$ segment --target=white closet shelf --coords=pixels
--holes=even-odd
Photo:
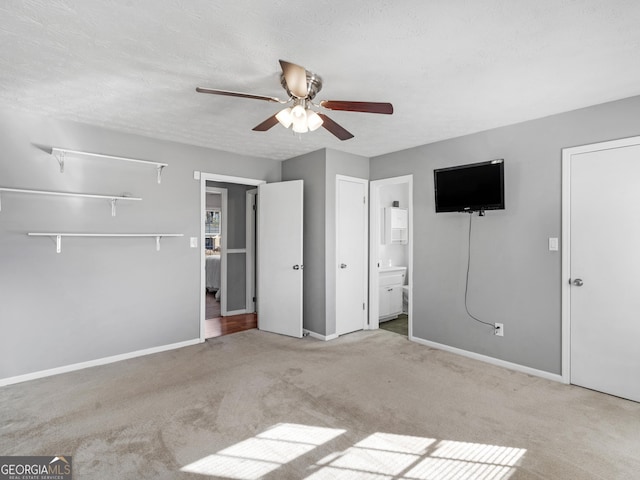
[[[41,190],[36,190],[0,187],[0,192],[46,195],[51,196],[62,196],[71,197],[88,198],[105,199],[111,201],[112,211],[112,216],[116,216],[116,201],[120,200],[131,201],[139,201],[143,198],[120,195],[113,195],[93,194],[81,193],[65,192]],[[0,198],[0,212],[1,210],[1,196]]]
[[[163,237],[183,237],[185,234],[167,233],[55,233],[51,232],[45,233],[35,233],[29,232],[27,236],[46,237],[56,237],[56,249],[57,253],[61,253],[61,243],[62,237],[146,237],[144,238],[155,237],[156,241],[156,250],[160,251],[160,239]]]
[[[57,147],[51,147],[51,154],[57,159],[60,166],[60,173],[64,172],[65,158],[67,154],[74,156],[80,156],[107,159],[130,162],[154,166],[157,170],[157,182],[161,184],[162,170],[169,164],[145,160],[126,157],[103,154],[69,149]]]

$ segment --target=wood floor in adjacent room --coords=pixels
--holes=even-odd
[[[206,317],[205,324],[205,339],[209,339],[250,329],[257,328],[257,316],[255,313],[229,316],[221,316],[220,302],[215,298],[215,294],[211,292],[206,292],[205,313]]]
[[[246,330],[257,328],[257,316],[254,312],[250,314],[245,314],[222,317],[213,318],[205,320],[205,338],[208,339],[239,332]]]

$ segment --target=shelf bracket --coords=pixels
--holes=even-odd
[[[155,237],[156,239],[156,251],[160,251],[160,242],[161,236],[157,236]]]
[[[157,183],[161,185],[162,173],[165,166],[163,165],[159,165],[156,167],[157,171]]]
[[[53,152],[55,157],[57,160],[60,166],[60,173],[64,173],[65,153],[63,150],[54,150]]]
[[[112,198],[110,201],[111,205],[111,214],[114,218],[116,215],[116,204],[117,200],[116,198]]]
[[[1,192],[0,195],[0,212],[2,209],[2,201]]]
[[[61,253],[61,241],[62,237],[61,235],[57,235],[56,238],[56,251],[57,253]]]

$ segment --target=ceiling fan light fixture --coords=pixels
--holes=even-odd
[[[276,114],[276,118],[281,125],[286,128],[289,128],[293,120],[292,119],[291,108],[287,107]]]
[[[303,133],[316,130],[321,126],[341,141],[352,139],[352,134],[325,114],[313,111],[310,107],[315,107],[333,110],[352,112],[358,112],[389,115],[393,113],[393,104],[384,102],[342,101],[338,100],[322,100],[317,104],[311,102],[322,89],[322,78],[318,75],[307,70],[303,67],[280,59],[281,72],[279,81],[287,94],[287,101],[282,101],[275,97],[218,89],[197,87],[196,92],[203,93],[267,101],[291,106],[284,108],[276,114],[271,116],[252,129],[253,131],[264,132],[270,129],[279,123],[286,128],[292,127],[294,133]]]
[[[321,125],[322,127],[323,122],[322,118],[315,112],[311,110],[307,110],[307,124],[309,131],[313,131],[317,130]]]
[[[292,130],[296,133],[305,133],[309,131],[307,126],[306,123],[302,122],[296,124],[295,121],[292,126]]]
[[[305,108],[301,105],[296,105],[291,109],[292,125],[292,130],[297,133],[305,133],[308,131],[307,118],[307,113]]]
[[[305,109],[302,105],[298,104],[291,108],[291,114],[294,122],[297,121],[304,119],[306,120],[306,111]]]

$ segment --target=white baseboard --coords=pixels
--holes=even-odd
[[[40,371],[17,376],[0,379],[0,387],[32,380],[69,372],[120,361],[176,349],[201,343],[200,338],[136,351],[93,360]]]
[[[316,339],[324,341],[327,341],[332,340],[338,338],[338,334],[327,335],[329,336],[322,335],[312,331],[305,329],[302,331],[309,336]]]
[[[446,351],[463,356],[512,370],[528,374],[550,380],[562,383],[566,383],[561,374],[555,374],[514,363],[502,360],[492,357],[434,342],[412,336],[408,339],[422,345]]]

